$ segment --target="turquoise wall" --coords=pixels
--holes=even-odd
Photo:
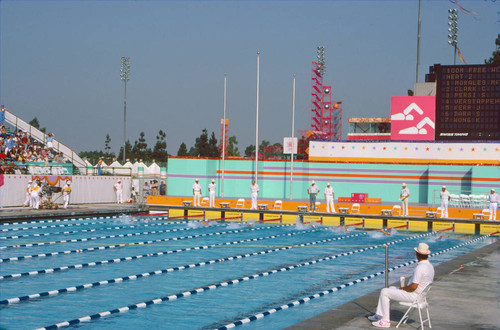
[[[438,196],[442,185],[446,185],[451,193],[462,193],[487,194],[492,187],[500,190],[500,167],[496,166],[413,165],[383,164],[365,164],[310,162],[294,161],[293,199],[307,199],[307,188],[314,179],[321,190],[319,197],[323,198],[323,191],[328,181],[334,187],[336,197],[350,197],[352,193],[366,193],[373,198],[382,198],[382,202],[398,202],[402,182],[406,182],[411,193],[410,203],[433,203],[433,196]],[[209,195],[207,188],[212,178],[216,180],[217,188],[217,196],[221,197],[221,181],[222,161],[218,159],[182,158],[169,158],[168,171],[168,194],[175,196],[191,196],[194,179],[199,177],[203,196]],[[259,197],[273,199],[290,199],[290,162],[276,161],[258,161],[258,183],[260,187]],[[249,160],[225,160],[224,197],[231,198],[250,198],[250,186],[254,171],[255,161]]]

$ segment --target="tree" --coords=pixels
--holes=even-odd
[[[500,35],[499,33],[495,41],[496,46],[496,50],[492,53],[492,57],[488,58],[490,59],[485,60],[485,64],[489,64],[500,65]]]
[[[42,132],[44,133],[46,132],[46,128],[40,128],[40,125],[37,117],[35,117],[29,122],[29,126],[30,125],[38,129]]]
[[[185,143],[183,142],[182,142],[177,153],[177,156],[188,156],[188,151]]]
[[[238,148],[236,146],[238,143],[235,135],[228,138],[228,148],[227,152],[228,156],[239,157],[240,155]]]
[[[108,134],[106,134],[105,143],[105,152],[110,152],[111,148],[110,146],[111,140],[110,135]]]
[[[126,140],[125,144],[125,148],[126,152],[125,155],[128,159],[132,159],[136,158],[132,151],[132,146],[130,142],[130,140]],[[123,158],[123,145],[120,149],[118,157],[118,159],[122,160]]]
[[[132,149],[132,153],[136,159],[141,159],[145,161],[152,159],[151,158],[151,149],[147,148],[147,143],[145,138],[145,134],[144,132],[140,132],[140,134],[139,139],[134,142],[134,145]]]
[[[167,162],[168,160],[167,146],[166,137],[166,133],[161,130],[160,130],[157,136],[156,137],[157,141],[153,149],[151,157],[156,161],[161,162]]]
[[[255,146],[253,145],[249,145],[245,150],[244,152],[245,156],[245,157],[250,158],[255,154]]]
[[[259,148],[259,153],[264,153],[264,148],[270,146],[270,142],[266,140],[263,140],[260,145]]]
[[[210,139],[208,143],[208,147],[209,151],[208,157],[219,157],[220,155],[220,153],[217,144],[217,140],[215,136],[214,132],[212,132]]]
[[[189,156],[196,157],[209,157],[210,152],[208,140],[208,134],[207,129],[203,129],[201,134],[200,137],[196,138],[195,143],[195,145],[191,148],[189,152]]]

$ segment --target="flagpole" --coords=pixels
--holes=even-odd
[[[256,107],[256,127],[255,148],[255,181],[258,182],[258,153],[259,149],[258,142],[258,135],[259,113],[259,87],[260,65],[260,53],[258,50],[257,55],[257,86]]]
[[[292,200],[293,196],[293,171],[294,151],[294,123],[295,103],[295,79],[296,75],[294,73],[293,78],[293,83],[292,104],[292,129],[291,158],[291,162],[290,183],[290,200]]]
[[[225,72],[224,77],[224,102],[223,127],[223,131],[222,152],[222,168],[221,189],[221,197],[224,197],[224,182],[225,166],[224,168],[225,162],[225,156],[226,128],[226,83],[227,75]]]

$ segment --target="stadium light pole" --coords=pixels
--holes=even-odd
[[[457,46],[458,32],[458,10],[456,9],[449,9],[448,11],[450,15],[448,17],[449,21],[448,23],[449,27],[448,30],[450,34],[448,34],[448,39],[449,37],[448,43],[452,46],[454,47],[454,65],[456,65]]]
[[[420,82],[419,81],[420,61],[420,49],[421,29],[421,0],[419,0],[418,11],[418,18],[417,37],[417,55],[416,74],[416,83]]]
[[[226,149],[225,151],[226,133],[226,91],[227,79],[227,75],[225,72],[224,77],[224,90],[223,111],[223,126],[222,124],[223,130],[222,153],[222,170],[221,191],[221,197],[224,197],[224,186],[225,162],[225,155]]]
[[[291,161],[290,182],[290,200],[294,199],[293,198],[293,171],[294,151],[294,127],[295,107],[295,87],[296,83],[295,78],[296,80],[296,74],[293,74],[293,82],[292,103],[292,133],[291,154]]]
[[[123,161],[125,164],[126,156],[126,91],[127,83],[130,79],[130,57],[121,57],[121,68],[120,79],[125,82],[124,83],[124,116],[123,137]]]

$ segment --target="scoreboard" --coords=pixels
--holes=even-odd
[[[430,72],[426,77],[426,82],[436,82],[435,140],[500,140],[500,65],[458,65],[448,66],[436,64],[430,68]]]

